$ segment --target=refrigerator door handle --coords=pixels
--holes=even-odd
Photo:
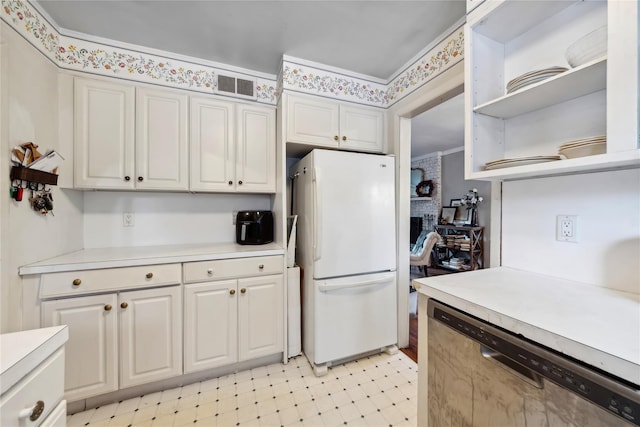
[[[313,208],[315,225],[314,230],[314,260],[318,261],[321,257],[321,233],[318,231],[319,227],[318,225],[322,223],[320,216],[322,211],[321,207],[320,188],[320,179],[319,177],[320,173],[319,168],[315,167],[313,170],[314,192]]]
[[[373,280],[367,280],[356,282],[337,284],[324,284],[318,285],[318,290],[322,292],[328,292],[337,290],[355,288],[359,287],[372,286],[391,282],[389,277],[382,278]]]

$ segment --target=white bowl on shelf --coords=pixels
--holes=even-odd
[[[587,34],[569,46],[565,54],[567,60],[571,67],[577,67],[595,59],[607,55],[607,26],[603,26]]]
[[[597,142],[595,143],[587,144],[571,147],[563,148],[559,150],[559,154],[567,158],[568,159],[588,156],[602,154],[606,153],[606,142]]]

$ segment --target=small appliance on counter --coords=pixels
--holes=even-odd
[[[236,219],[236,243],[243,245],[256,245],[265,244],[273,242],[274,231],[273,214],[271,211],[238,211]]]

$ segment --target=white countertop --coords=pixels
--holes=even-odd
[[[631,382],[640,386],[640,295],[585,284],[503,267],[419,279],[412,282],[419,292],[495,325],[499,326]]]
[[[24,275],[58,272],[122,267],[155,264],[161,264],[248,257],[253,256],[281,255],[285,253],[284,249],[278,245],[273,243],[261,245],[239,245],[235,243],[217,243],[213,244],[194,244],[134,247],[105,248],[85,249],[20,267],[19,274]]]
[[[67,325],[36,329],[4,334],[0,335],[0,382],[1,394],[3,394],[28,374],[59,348],[68,340],[68,330]]]

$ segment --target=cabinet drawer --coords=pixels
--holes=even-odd
[[[283,272],[283,261],[282,256],[266,256],[264,257],[257,257],[208,261],[188,263],[184,263],[184,282],[187,283],[226,279],[231,278],[251,277],[274,274],[278,274]]]
[[[149,287],[164,285],[180,284],[181,264],[162,264],[121,268],[42,274],[40,285],[40,298],[44,299],[65,296],[69,296],[130,288]]]
[[[64,389],[64,349],[59,349],[33,371],[7,392],[0,400],[0,426],[17,426],[28,425],[34,427],[40,425],[62,400]],[[36,420],[31,421],[30,417],[38,403],[41,407],[41,412]]]

